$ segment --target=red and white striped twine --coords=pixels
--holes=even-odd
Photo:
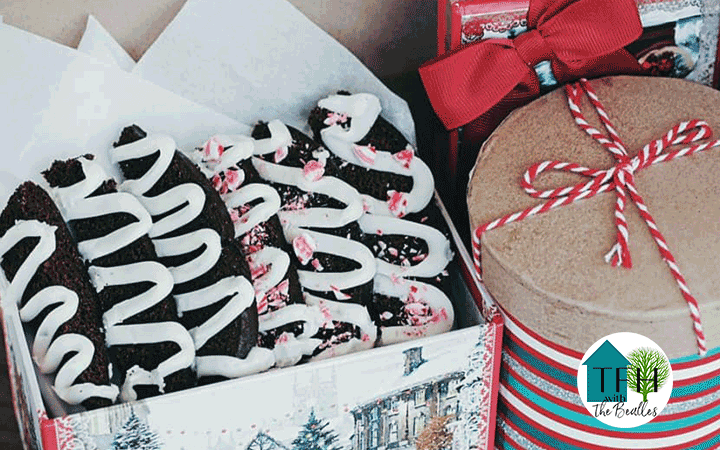
[[[629,232],[624,212],[628,196],[635,204],[646,223],[688,306],[693,322],[699,354],[703,357],[707,351],[698,303],[691,293],[662,234],[658,228],[635,185],[634,177],[637,172],[652,165],[697,153],[720,146],[720,140],[697,143],[681,149],[663,153],[670,146],[693,143],[711,137],[713,131],[705,121],[693,120],[677,124],[662,137],[644,146],[637,156],[630,158],[624,144],[615,130],[602,104],[587,80],[583,80],[565,87],[570,111],[577,125],[598,142],[616,158],[616,165],[606,170],[591,169],[572,163],[557,161],[545,161],[531,166],[524,174],[521,185],[530,196],[547,201],[521,211],[502,217],[477,228],[473,236],[473,256],[478,278],[480,277],[480,238],[484,232],[514,222],[614,189],[617,198],[614,215],[617,232],[616,242],[605,256],[606,261],[615,267],[621,265],[629,269],[632,265],[628,246]],[[533,183],[543,172],[552,170],[568,172],[587,177],[591,180],[571,186],[542,191],[535,190]],[[602,133],[587,122],[579,106],[583,92],[588,97],[598,114],[607,134]]]

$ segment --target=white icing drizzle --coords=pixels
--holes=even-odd
[[[318,308],[302,304],[292,304],[259,316],[259,331],[264,333],[294,322],[303,322],[303,333],[297,336],[291,335],[286,336],[286,340],[276,340],[274,350],[276,367],[285,367],[297,364],[301,359],[303,355],[311,355],[315,349],[322,341],[311,337],[316,334],[324,320]]]
[[[296,364],[301,360],[303,355],[312,355],[313,351],[323,342],[319,339],[313,338],[305,338],[301,339],[287,332],[283,342],[276,342],[272,351],[275,359],[275,363],[276,367],[288,367]]]
[[[303,228],[339,228],[359,219],[363,214],[362,198],[355,188],[334,177],[324,176],[314,181],[308,180],[303,169],[284,166],[253,157],[253,162],[261,177],[272,182],[296,187],[303,191],[327,195],[347,205],[344,209],[321,207],[280,210],[277,214],[283,223],[285,237],[288,242],[303,234],[308,234],[317,246],[315,251],[344,257],[358,262],[361,268],[345,272],[317,272],[298,270],[300,283],[305,289],[334,292],[362,285],[372,280],[375,273],[374,257],[367,247],[355,241],[309,230]],[[376,339],[376,329],[366,308],[362,305],[325,300],[306,293],[304,298],[309,306],[323,309],[328,316],[321,319],[326,322],[330,317],[337,322],[346,322],[359,326],[365,339],[352,338],[349,342],[331,346],[312,359],[320,359],[373,347]],[[262,155],[275,151],[278,147],[293,144],[288,128],[278,120],[269,123],[271,137],[263,141],[259,150],[257,140],[255,155]],[[280,350],[276,345],[276,358],[281,359],[288,357],[283,352],[298,344],[288,339]],[[302,351],[307,355],[312,354],[317,347],[323,344],[319,339],[313,339],[312,352],[309,343]],[[317,156],[323,165],[327,151],[321,151]]]
[[[154,344],[165,342],[173,342],[179,347],[179,351],[157,365],[155,369],[148,371],[137,366],[126,373],[121,391],[121,400],[128,401],[138,399],[133,386],[140,384],[157,385],[161,393],[164,389],[164,378],[177,371],[191,367],[194,361],[195,353],[191,337],[182,325],[172,321],[136,324],[122,324],[128,319],[157,305],[171,293],[173,286],[173,276],[166,267],[156,261],[144,261],[113,267],[89,266],[88,271],[96,290],[100,292],[109,286],[118,286],[148,282],[153,286],[141,294],[116,304],[103,314],[103,321],[106,331],[106,342],[108,346]],[[150,215],[133,194],[118,192],[86,197],[98,189],[108,177],[97,162],[81,157],[79,161],[86,178],[68,187],[52,189],[59,200],[59,206],[66,220],[86,219],[119,212],[133,215],[137,220],[104,236],[80,242],[78,246],[82,255],[90,262],[98,258],[119,250],[147,234],[152,226]]]
[[[317,360],[324,359],[329,357],[338,356],[374,347],[377,336],[376,326],[370,317],[366,308],[360,304],[338,302],[325,299],[306,293],[305,298],[306,302],[309,306],[316,307],[323,311],[335,321],[348,323],[356,326],[360,329],[361,339],[353,337],[347,342],[341,343],[326,349],[310,360]]]
[[[159,238],[185,224],[190,222],[201,213],[205,202],[205,194],[201,187],[195,184],[187,183],[172,188],[163,193],[153,197],[141,197],[141,201],[149,213],[156,216],[184,205],[184,207],[171,214],[166,216],[152,224],[149,234],[150,238]]]
[[[407,168],[397,161],[390,152],[378,149],[373,163],[369,163],[360,159],[354,150],[355,143],[361,140],[369,131],[379,116],[381,109],[379,99],[371,94],[361,93],[348,96],[340,95],[334,95],[319,101],[318,106],[335,112],[347,114],[351,119],[349,128],[344,128],[337,123],[321,130],[322,140],[333,153],[351,163],[370,169],[413,177],[413,186],[410,192],[406,193],[408,201],[407,212],[417,212],[423,209],[431,200],[434,192],[434,181],[430,169],[423,161],[416,157],[411,160]],[[392,215],[385,199],[376,199],[368,195],[363,195],[371,213],[386,215]]]
[[[374,256],[367,247],[360,243],[349,239],[294,227],[285,227],[286,240],[290,241],[304,233],[310,235],[317,244],[316,252],[340,256],[358,262],[361,267],[345,272],[317,272],[298,270],[299,279],[303,287],[317,291],[329,291],[337,289],[346,289],[362,285],[372,280],[376,272],[376,262]]]
[[[195,343],[196,350],[200,349],[209,339],[227,326],[246,309],[251,306],[254,296],[253,288],[249,281],[242,276],[224,278],[212,285],[185,294],[176,294],[176,299],[180,313],[196,310],[213,304],[229,296],[233,296],[217,313],[201,325],[189,330]]]
[[[277,213],[282,221],[300,227],[337,228],[344,226],[358,219],[363,213],[362,199],[354,188],[337,178],[326,176],[312,183],[306,179],[302,169],[284,166],[267,162],[258,158],[253,158],[253,163],[262,178],[272,182],[294,186],[304,191],[323,194],[336,199],[347,206],[343,209],[323,207],[317,207],[294,210],[284,210]]]
[[[176,144],[172,138],[162,135],[149,135],[144,138],[129,144],[117,147],[111,153],[112,160],[116,163],[148,156],[159,151],[159,156],[149,170],[138,179],[125,181],[120,188],[136,194],[153,215],[163,214],[181,205],[185,205],[181,210],[154,223],[150,233],[158,255],[162,257],[179,256],[203,247],[202,253],[192,260],[178,266],[169,268],[176,285],[195,279],[203,275],[217,264],[222,252],[221,238],[214,229],[202,229],[171,238],[159,237],[182,227],[193,220],[201,213],[205,200],[204,192],[200,199],[201,187],[189,182],[175,187],[156,197],[149,197],[145,195],[158,181],[169,167],[176,149]],[[233,295],[230,301],[205,322],[190,331],[196,351],[200,349],[209,339],[239,317],[254,301],[254,292],[249,282],[241,277],[227,277],[208,287],[175,296],[180,314],[220,301],[229,295]],[[215,375],[228,376],[235,374],[244,374],[243,370],[261,371],[272,366],[267,364],[267,360],[262,358],[252,361],[229,356],[215,356],[195,357],[198,377]]]
[[[139,140],[115,148],[110,152],[110,156],[113,163],[119,163],[128,160],[136,159],[152,155],[159,151],[159,157],[145,174],[138,179],[126,180],[121,184],[121,188],[135,195],[142,201],[146,198],[145,195],[157,182],[169,167],[172,161],[176,147],[175,141],[171,137],[164,135],[149,135]]]
[[[278,148],[287,147],[292,144],[292,139],[290,131],[282,121],[276,119],[269,122],[267,125],[271,136],[268,138],[256,140],[255,139],[253,155],[264,155],[268,153],[275,152]]]
[[[247,212],[240,217],[234,224],[236,237],[240,237],[257,225],[270,219],[273,215],[277,213],[281,205],[281,200],[278,193],[271,187],[267,185],[256,183],[246,185],[235,191],[223,196],[223,199],[228,208],[237,208],[250,202],[261,198],[262,202],[254,206]]]
[[[363,232],[367,234],[400,235],[416,237],[425,241],[428,247],[428,253],[424,260],[415,265],[406,266],[394,265],[377,258],[377,273],[392,277],[417,277],[428,278],[433,277],[442,272],[453,257],[449,240],[438,230],[430,226],[391,217],[366,214],[358,221]]]
[[[222,249],[221,239],[217,232],[211,229],[206,228],[193,231],[183,235],[170,238],[156,239],[153,240],[158,256],[163,257],[170,257],[185,254],[204,247],[203,251],[196,258],[178,266],[172,266],[168,267],[173,277],[175,284],[178,284],[190,281],[203,275],[215,266],[221,255]]]
[[[336,113],[345,114],[351,118],[351,126],[345,129],[338,125],[334,125],[323,130],[323,131],[333,129],[327,132],[328,135],[341,137],[343,141],[352,142],[356,142],[361,140],[369,131],[379,116],[382,110],[381,104],[377,96],[367,93],[359,93],[351,95],[332,95],[318,102],[318,106]],[[323,138],[326,133],[323,133]]]
[[[385,275],[377,274],[374,280],[374,292],[384,295],[398,298],[407,304],[413,300],[409,300],[411,288],[415,288],[417,299],[430,308],[433,319],[424,324],[386,327],[381,327],[381,345],[387,345],[402,342],[422,336],[428,336],[446,332],[451,329],[454,321],[454,312],[451,301],[443,291],[429,284],[417,281],[403,280],[395,282]]]
[[[19,311],[21,320],[25,322],[34,320],[42,311],[53,305],[60,304],[42,319],[33,342],[32,355],[40,371],[45,374],[57,371],[53,387],[60,398],[70,404],[76,405],[92,397],[104,398],[114,402],[118,394],[117,385],[97,385],[90,383],[81,383],[75,384],[75,380],[90,366],[95,350],[93,343],[86,337],[79,334],[71,333],[63,334],[52,340],[61,326],[75,315],[80,302],[76,293],[62,286],[57,285],[44,288],[33,296]],[[30,280],[40,266],[56,251],[55,227],[35,220],[17,222],[0,240],[0,255],[4,256],[11,248],[23,239],[29,237],[39,238],[39,242],[23,262],[5,292],[3,301],[19,305]],[[64,357],[72,355],[61,367]]]
[[[263,264],[270,267],[267,272],[253,281],[253,285],[256,293],[256,298],[259,300],[263,298],[265,294],[282,281],[290,265],[290,258],[288,254],[279,248],[271,247],[266,247],[250,255],[254,264]]]
[[[199,377],[210,376],[222,376],[228,378],[235,378],[260,372],[272,367],[275,361],[273,351],[271,350],[259,347],[253,347],[244,359],[223,355],[217,355],[201,356],[197,357],[197,372]]]
[[[408,280],[403,277],[414,277],[431,278],[442,272],[453,257],[450,242],[439,230],[425,225],[391,217],[366,214],[359,221],[362,231],[367,234],[392,235],[401,235],[419,238],[426,242],[429,251],[422,261],[413,266],[394,265],[377,257],[377,274],[374,279],[374,293],[398,298],[407,304],[414,302],[410,297],[411,288],[415,291],[414,296],[431,309],[433,321],[419,325],[411,325],[387,327],[381,327],[382,345],[410,340],[417,337],[442,333],[451,329],[454,319],[454,311],[451,302],[445,293],[431,285],[417,281]]]
[[[303,356],[311,354],[319,343],[309,339],[317,331],[318,325],[315,320],[319,312],[315,313],[304,304],[293,304],[284,306],[276,311],[269,311],[259,316],[260,324],[259,331],[264,332],[298,321],[304,322],[303,333],[299,336],[286,336],[285,342],[277,342],[272,352],[274,363],[278,368],[296,364]],[[240,238],[258,225],[268,220],[280,210],[281,202],[279,194],[270,186],[253,182],[221,197],[231,211],[256,200],[262,200],[234,221],[235,237]],[[248,256],[252,266],[264,265],[268,267],[268,271],[253,281],[256,299],[260,301],[282,281],[290,266],[290,257],[286,252],[278,248],[268,246]],[[193,158],[200,166],[208,178],[218,175],[222,171],[238,165],[253,154],[253,144],[259,142],[248,138],[221,136],[214,136],[216,140],[227,149],[222,152],[219,161],[206,161],[200,151],[193,152]],[[275,146],[271,151],[280,146],[291,144],[290,135],[285,125],[278,121],[273,121],[268,125],[276,138],[264,140],[266,145]],[[283,129],[288,133],[278,132],[278,128]]]

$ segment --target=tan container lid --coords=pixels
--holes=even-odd
[[[482,240],[483,277],[488,288],[500,305],[519,321],[550,341],[583,353],[599,338],[615,332],[630,331],[650,337],[672,358],[697,354],[697,346],[688,307],[635,205],[630,202],[626,209],[633,268],[614,267],[605,263],[604,256],[615,242],[614,210],[616,198],[614,190],[485,233]],[[636,173],[636,184],[700,306],[708,348],[720,346],[720,148],[653,166]],[[472,229],[502,216],[541,203],[524,192],[519,183],[527,167],[545,160],[575,162],[589,168],[608,169],[615,163],[612,155],[576,125],[569,111],[564,89],[558,89],[518,110],[508,117],[483,146],[469,184],[468,203]],[[705,119],[720,138],[720,92],[683,80],[636,77],[609,77],[591,82],[632,157],[645,144],[664,135],[675,123],[692,119]],[[587,179],[557,172],[541,174],[535,186],[544,189],[572,185]],[[581,108],[591,124],[603,131],[593,108],[585,98]]]

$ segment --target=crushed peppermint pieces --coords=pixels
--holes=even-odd
[[[311,160],[306,163],[303,168],[303,175],[306,180],[311,182],[315,182],[319,180],[323,177],[325,170],[325,164],[319,161],[315,160]]]
[[[333,285],[330,286],[330,287],[335,296],[337,300],[347,300],[352,298],[351,296],[347,294],[342,292],[337,286]]]
[[[408,197],[406,193],[400,192],[391,189],[388,193],[388,198],[387,202],[389,211],[396,217],[401,218],[407,213]]]
[[[269,268],[267,264],[256,264],[255,257],[254,259],[252,255],[246,259],[250,268],[251,274],[251,280],[256,281],[257,280],[268,272]]]
[[[219,174],[217,174],[212,177],[211,181],[214,189],[219,192],[222,190],[223,185],[223,181]]]
[[[257,299],[257,311],[260,316],[268,311],[268,302],[266,297],[262,297],[264,298]]]
[[[287,157],[288,155],[289,149],[288,151],[288,146],[281,146],[276,149],[274,153],[274,161],[275,163],[279,163]]]
[[[276,286],[268,290],[264,298],[267,302],[268,308],[272,309],[273,311],[281,308],[287,305],[289,298],[289,280],[285,279],[280,283]]]
[[[367,164],[372,165],[375,163],[375,159],[377,155],[377,151],[375,147],[371,145],[363,146],[358,145],[354,145],[353,150],[356,157],[361,161]]]
[[[245,172],[236,166],[231,166],[231,167],[214,175],[211,179],[212,184],[214,189],[221,194],[225,194],[237,190],[242,185],[245,180]]]
[[[219,162],[221,158],[224,151],[224,147],[222,146],[217,138],[213,136],[205,143],[202,150],[203,154],[203,160],[207,162]]]
[[[238,210],[234,208],[231,208],[229,212],[231,220],[234,223],[238,223],[240,220],[241,215],[240,214]]]
[[[382,313],[379,316],[381,320],[386,321],[387,321],[393,318],[394,316],[394,314],[393,313],[389,311],[386,311]]]
[[[414,157],[414,151],[412,147],[408,146],[406,149],[394,154],[393,159],[400,163],[404,168],[409,169]]]
[[[293,250],[299,261],[303,266],[307,264],[312,258],[315,251],[317,247],[317,243],[315,241],[310,235],[306,233],[302,233],[301,235],[295,237],[292,242]]]
[[[314,267],[317,272],[321,272],[325,269],[317,258],[314,258],[311,262],[312,266]]]
[[[224,181],[228,192],[236,190],[241,186],[244,181],[245,175],[244,171],[239,170],[232,168],[225,171],[225,179]]]
[[[348,118],[347,114],[341,114],[334,112],[329,112],[323,122],[326,125],[330,126],[338,124],[343,124],[347,122]]]

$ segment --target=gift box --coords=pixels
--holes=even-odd
[[[607,62],[599,71],[592,70],[582,73],[585,69],[563,79],[561,83],[572,81],[580,76],[589,77],[619,74],[642,74],[683,78],[714,87],[718,86],[720,72],[717,65],[718,27],[720,12],[716,3],[699,0],[680,2],[672,0],[634,0],[642,29],[625,40],[619,40],[613,49],[625,49],[637,63],[637,68],[631,64]],[[463,47],[489,39],[513,39],[527,32],[529,0],[496,1],[490,0],[438,0],[438,55],[441,56]],[[469,170],[472,166],[480,144],[511,110],[556,87],[558,83],[548,58],[532,65],[538,81],[538,88],[529,89],[535,93],[491,107],[501,99],[497,93],[490,94],[485,108],[452,123],[450,117],[443,120],[449,131],[448,158],[452,175],[457,175],[457,197],[461,199]],[[504,73],[505,67],[488,66],[490,60],[482,59],[481,68],[469,67],[454,67],[450,72],[473,74],[473,70],[485,71],[491,75],[481,80],[476,78],[477,86],[490,86],[494,84],[492,74]],[[454,106],[446,107],[432,97],[446,97],[450,102],[463,103],[455,99],[450,99],[447,92],[433,94],[435,81],[425,81],[436,110],[442,119],[444,115],[453,115]],[[552,15],[561,16],[556,5],[566,5],[570,10],[583,2],[558,1],[542,2],[536,0],[535,4],[545,3]],[[594,40],[601,40],[628,30],[617,30],[610,20],[608,29],[588,31],[596,34]],[[610,2],[596,4],[608,12],[618,8]],[[484,92],[495,91],[486,87],[477,89],[477,96],[485,96]],[[481,118],[460,129],[455,128],[470,121],[482,113]],[[617,19],[618,28],[623,27],[626,21]],[[550,21],[546,10],[541,19]],[[506,95],[505,87],[496,87]],[[513,78],[512,73],[500,76]],[[516,93],[527,89],[521,86]],[[592,27],[581,25],[586,30]],[[506,98],[515,96],[511,92]]]
[[[58,401],[48,380],[36,371],[17,309],[5,304],[2,316],[15,411],[26,448],[60,449],[125,448],[163,449],[276,448],[306,448],[311,440],[328,439],[343,448],[377,448],[404,447],[431,448],[437,441],[452,442],[453,448],[491,448],[493,440],[502,319],[487,297],[481,297],[482,288],[471,276],[471,259],[463,247],[442,203],[435,200],[451,231],[456,257],[448,268],[456,320],[455,331],[318,362],[268,372],[139,401],[88,411],[77,411]],[[138,78],[155,70],[152,58],[143,58],[130,74],[70,49],[9,27],[0,27],[0,47],[19,66],[1,72],[6,86],[2,101],[14,110],[3,122],[10,139],[7,146],[23,150],[7,156],[0,180],[3,201],[22,179],[33,179],[56,158],[64,158],[92,151],[113,176],[106,152],[123,126],[136,121],[154,131],[173,135],[180,148],[190,149],[217,133],[249,133],[248,126]],[[328,42],[338,45],[282,1],[245,15],[244,20],[258,25],[261,17],[282,25],[293,35],[313,36],[317,51],[302,53],[309,58],[323,54],[341,74],[312,88],[328,92],[358,81],[353,87],[377,94],[403,133],[414,130],[401,108],[391,107],[396,101],[378,80],[364,72],[350,54],[327,49]],[[233,101],[244,98],[238,87],[228,91],[220,81],[209,84],[217,91],[195,90],[198,100],[250,122],[276,108],[291,114],[289,122],[305,116],[320,96],[300,77],[309,100],[298,100],[302,108],[281,103],[289,98],[283,94],[261,111],[248,111],[262,95],[275,96],[284,88],[293,89],[282,75],[283,84],[274,91],[244,99],[250,106]],[[165,67],[165,80],[184,80],[175,70],[198,73],[195,63],[203,58],[222,60],[199,49],[206,42],[194,42],[190,59],[177,58],[182,46],[171,34],[162,36],[157,45],[176,44],[171,53],[176,69]],[[190,2],[168,30],[184,35],[182,20],[201,20],[203,7],[218,7],[219,3]],[[235,60],[223,59],[224,69],[233,63],[243,66],[242,57],[233,49]],[[294,68],[295,75],[317,70],[314,64]],[[147,55],[165,56],[161,47],[151,47]],[[12,92],[32,92],[20,102]],[[270,46],[257,49],[254,57],[267,52]],[[207,73],[223,77],[227,72],[211,70]],[[220,20],[214,20],[214,31],[221,30]],[[339,70],[331,61],[346,61]],[[192,79],[204,87],[209,81]],[[211,36],[211,49],[219,47]],[[42,63],[42,72],[32,69]],[[282,71],[274,65],[268,71]],[[237,16],[229,22],[237,25]]]
[[[718,245],[720,232],[720,208],[715,204],[720,185],[715,175],[720,164],[720,143],[712,133],[720,124],[717,109],[720,93],[701,85],[681,80],[621,76],[593,80],[554,91],[512,113],[482,146],[469,186],[468,201],[476,261],[489,292],[500,305],[506,319],[498,419],[497,448],[547,446],[555,448],[712,448],[718,444],[719,348]],[[673,369],[673,389],[667,407],[649,423],[628,430],[606,425],[584,409],[577,378],[583,354],[602,337],[621,332],[638,333],[651,339],[663,349]]]

